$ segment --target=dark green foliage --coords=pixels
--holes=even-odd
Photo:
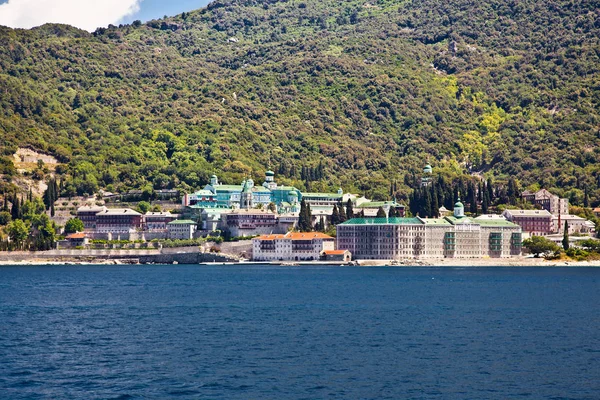
[[[346,205],[346,218],[349,219],[353,218],[354,216],[353,205],[351,199],[348,199]]]
[[[310,205],[303,200],[302,199],[301,204],[298,225],[298,230],[302,232],[309,232],[313,230],[312,221],[312,214],[310,209]]]
[[[559,247],[553,242],[544,237],[538,236],[532,236],[531,238],[523,241],[523,246],[529,250],[535,257],[539,257],[541,255],[546,255],[555,252],[559,251]]]
[[[28,146],[54,155],[66,164],[62,195],[92,194],[101,187],[120,193],[145,187],[190,190],[206,184],[213,171],[226,183],[240,182],[247,174],[259,178],[268,164],[276,167],[286,184],[325,190],[342,185],[348,191],[372,194],[377,201],[392,195],[407,200],[425,158],[433,159],[450,180],[459,174],[476,172],[505,185],[514,176],[523,187],[537,182],[579,202],[586,202],[583,188],[588,187],[588,204],[600,202],[600,87],[600,30],[596,3],[566,0],[509,2],[502,0],[479,2],[460,0],[387,1],[368,8],[362,1],[248,2],[218,0],[201,10],[149,22],[99,29],[92,35],[69,26],[49,24],[32,30],[0,29],[0,174],[5,176],[17,173],[9,157],[17,146]],[[489,194],[488,203],[512,203],[519,198],[512,189]],[[466,199],[465,187],[456,187],[453,197],[438,189],[438,205],[449,207],[459,194]]]
[[[334,205],[333,208],[331,219],[331,223],[334,227],[335,226],[341,223],[340,218],[340,217],[337,205]]]
[[[564,226],[564,231],[563,235],[562,244],[564,251],[569,250],[570,245],[569,242],[569,238],[568,223],[566,220]]]
[[[385,210],[381,207],[379,207],[379,208],[376,215],[377,218],[386,218],[386,214]]]
[[[84,229],[84,225],[82,221],[80,219],[76,218],[71,218],[66,222],[64,230],[66,234],[69,234],[78,232],[82,232]]]

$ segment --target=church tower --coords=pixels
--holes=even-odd
[[[252,189],[251,191],[252,185],[251,180],[246,180],[245,182],[244,180],[243,188],[240,197],[240,208],[243,209],[249,209],[253,208],[253,196]]]
[[[462,218],[465,216],[464,213],[464,206],[462,202],[460,200],[460,196],[454,206],[454,217],[458,218]]]

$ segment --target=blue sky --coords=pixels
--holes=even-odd
[[[138,19],[144,21],[163,17],[165,15],[170,16],[201,8],[207,5],[210,1],[206,0],[171,0],[167,1],[161,0],[143,0],[140,6],[140,11],[131,16],[128,16],[124,18],[123,22],[128,23]]]
[[[47,23],[60,23],[69,24],[85,30],[92,31],[99,27],[105,27],[110,24],[129,23],[138,19],[144,21],[174,15],[204,7],[208,4],[209,0],[0,0],[0,25],[16,28],[23,28],[27,29]]]

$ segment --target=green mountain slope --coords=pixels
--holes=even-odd
[[[92,35],[67,26],[49,25],[28,31],[0,28],[0,126],[3,156],[24,145],[50,153],[68,165],[58,170],[68,176],[71,191],[89,193],[101,186],[118,191],[128,188],[200,187],[215,172],[226,182],[237,182],[248,174],[259,180],[267,166],[279,173],[282,181],[315,190],[342,186],[380,198],[388,196],[390,181],[397,181],[400,196],[407,196],[414,176],[427,161],[446,174],[479,173],[496,176],[495,182],[514,175],[524,184],[540,183],[580,201],[587,186],[592,199],[600,199],[600,146],[600,14],[592,2],[572,0],[471,2],[466,0],[362,1],[216,1],[204,9],[158,21],[99,30]],[[325,174],[311,174],[321,164]],[[318,176],[323,181],[305,182]]]

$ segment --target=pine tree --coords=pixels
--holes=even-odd
[[[566,251],[569,250],[570,245],[569,244],[568,221],[565,221],[563,237],[562,242],[563,249]]]

